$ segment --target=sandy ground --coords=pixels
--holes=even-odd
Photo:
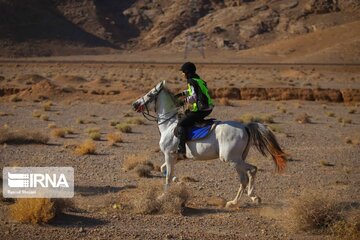
[[[50,118],[46,122],[32,116],[34,110],[42,110],[43,103],[24,98],[19,102],[9,102],[7,98],[1,99],[0,112],[7,113],[0,117],[0,125],[8,124],[10,128],[28,128],[50,133],[49,123],[54,123],[59,127],[71,127],[75,133],[63,138],[51,138],[49,145],[4,145],[0,147],[1,162],[5,166],[74,166],[76,187],[74,201],[76,210],[68,212],[51,224],[37,225],[16,223],[8,217],[9,203],[0,203],[0,239],[11,239],[39,238],[46,239],[248,239],[323,239],[331,236],[290,231],[287,216],[291,201],[305,191],[314,191],[344,205],[351,203],[358,206],[360,201],[359,163],[360,149],[357,143],[360,139],[360,104],[346,105],[339,103],[300,101],[231,101],[231,106],[224,106],[218,103],[212,115],[221,120],[235,119],[246,113],[255,115],[272,114],[275,123],[270,124],[283,148],[291,157],[286,172],[281,175],[275,173],[272,161],[263,157],[252,149],[246,161],[256,165],[259,169],[256,185],[256,191],[263,201],[260,205],[253,204],[247,196],[243,196],[239,208],[227,209],[213,203],[234,198],[239,185],[235,171],[229,165],[218,160],[199,162],[188,160],[179,162],[176,166],[176,177],[193,177],[197,182],[184,182],[191,195],[182,215],[164,214],[142,215],[126,209],[113,209],[113,204],[126,205],[138,199],[147,187],[163,181],[161,172],[153,171],[151,178],[139,178],[131,172],[126,172],[121,168],[125,157],[138,152],[146,156],[156,165],[163,164],[163,156],[158,150],[159,133],[156,125],[151,122],[133,126],[133,133],[123,134],[124,142],[110,147],[104,136],[117,130],[109,124],[111,120],[125,122],[131,110],[130,102],[144,93],[163,77],[170,79],[170,86],[179,89],[183,87],[175,64],[153,65],[130,64],[122,65],[111,64],[1,63],[2,86],[27,86],[16,79],[26,74],[37,74],[47,78],[62,86],[64,78],[55,78],[64,75],[75,75],[85,78],[84,88],[104,88],[119,89],[121,94],[113,96],[101,96],[89,94],[64,98],[60,96],[53,99],[54,106],[46,113]],[[359,88],[360,80],[358,67],[282,66],[278,67],[258,66],[235,67],[229,64],[219,67],[199,64],[199,73],[213,86],[232,84],[239,87],[252,85],[259,86],[294,86],[340,88],[348,87]],[[87,138],[86,128],[100,128],[101,140],[96,142],[96,155],[76,156],[71,148],[64,147],[78,143]],[[110,87],[85,84],[99,78],[111,79]],[[300,124],[295,119],[304,112],[311,116],[312,123]],[[77,124],[79,117],[90,124]],[[342,124],[339,118],[347,119],[349,123]],[[346,139],[351,139],[354,144],[349,144]],[[133,117],[142,117],[132,112]],[[324,166],[324,161],[332,166]]]

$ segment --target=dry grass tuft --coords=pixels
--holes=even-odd
[[[45,102],[42,106],[43,110],[46,111],[50,111],[52,106],[53,106],[52,102],[50,101]]]
[[[125,133],[131,133],[132,131],[132,129],[130,125],[128,124],[122,123],[120,123],[116,125],[116,129],[117,129],[122,132]]]
[[[148,160],[148,156],[144,154],[133,154],[126,156],[126,157],[122,165],[124,170],[127,171],[133,170],[134,169],[139,165],[145,165],[150,166],[153,170],[154,168],[154,166],[152,162]]]
[[[65,130],[60,128],[56,128],[52,130],[51,133],[52,136],[58,138],[64,138],[66,134]]]
[[[296,117],[295,121],[301,124],[311,123],[311,119],[310,121],[311,116],[307,115],[309,114],[303,113],[305,114],[302,114]]]
[[[2,127],[4,128],[0,128],[0,144],[4,143],[11,144],[47,144],[49,140],[48,136],[38,131],[30,131],[22,129],[12,130],[8,129],[10,128]]]
[[[249,113],[242,115],[242,116],[235,119],[235,121],[238,121],[242,123],[258,122],[261,123],[274,123],[273,116],[271,115],[261,115],[257,116],[250,113]]]
[[[42,114],[40,111],[36,110],[32,112],[32,116],[36,118],[40,118],[40,117]]]
[[[110,133],[106,135],[106,138],[111,146],[116,145],[114,144],[119,143],[123,142],[123,141],[122,137],[120,133],[116,132],[117,133]]]
[[[189,198],[189,193],[186,189],[184,185],[172,185],[164,194],[160,196],[161,191],[162,192],[160,187],[153,187],[148,190],[142,197],[138,198],[135,204],[134,208],[135,212],[142,214],[151,214],[164,213],[177,214],[181,214],[184,207]]]
[[[192,177],[186,176],[184,177],[183,177],[179,180],[182,182],[200,182],[196,179]]]
[[[326,115],[329,117],[335,117],[335,113],[330,111],[329,113],[329,111],[325,113],[327,114]]]
[[[92,140],[99,141],[101,138],[101,134],[98,132],[91,132],[90,131],[89,136]]]
[[[331,167],[336,166],[334,164],[327,162],[329,161],[324,160],[320,160],[320,164],[323,166]]]
[[[149,165],[137,165],[134,169],[134,170],[138,177],[151,177],[151,172],[154,168]]]
[[[21,199],[17,199],[15,203],[10,206],[10,214],[12,219],[22,223],[34,223],[32,224],[41,223],[47,223],[63,212],[67,207],[72,207],[72,203],[70,201],[62,199],[35,198],[30,198],[28,199],[25,198]]]
[[[355,240],[356,240],[360,239],[360,218],[356,217],[355,219],[347,220],[349,221],[343,220],[341,220],[334,223],[331,227],[331,231],[333,236],[334,236],[338,239]]]
[[[232,106],[232,104],[228,98],[222,98],[219,100],[219,104],[223,106]]]
[[[11,97],[10,100],[12,102],[18,102],[22,101],[22,98],[16,95],[15,95]]]
[[[85,124],[85,120],[81,118],[77,118],[76,121],[77,124]]]
[[[348,113],[351,114],[355,114],[356,113],[356,109],[354,108],[352,108],[348,110]]]
[[[291,229],[296,231],[300,230],[314,232],[325,232],[329,231],[330,227],[335,223],[341,219],[341,215],[339,207],[336,203],[328,198],[314,194],[306,193],[294,200],[288,216]]]
[[[63,128],[66,134],[74,134],[75,132],[72,128],[66,127],[67,128]]]
[[[49,120],[49,116],[45,114],[41,114],[40,119],[44,121],[48,121]]]
[[[52,129],[57,128],[56,124],[54,123],[49,123],[48,126],[49,129]]]
[[[145,121],[141,118],[129,118],[131,119],[127,119],[126,124],[140,125],[144,125],[145,123]]]
[[[95,154],[96,150],[96,144],[91,140],[87,140],[77,146],[75,149],[75,153],[78,155],[84,155],[91,154]]]

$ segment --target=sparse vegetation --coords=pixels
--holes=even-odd
[[[323,166],[331,167],[336,166],[334,164],[327,162],[329,161],[324,160],[320,160],[320,164]]]
[[[100,128],[90,128],[86,129],[86,132],[89,134],[96,132],[94,133],[99,132],[100,132]]]
[[[68,200],[60,199],[38,198],[31,198],[27,199],[23,198],[21,199],[17,199],[15,203],[10,206],[10,214],[12,219],[21,223],[31,223],[35,224],[40,223],[47,223],[63,212],[67,208],[72,206],[72,203]]]
[[[161,192],[159,187],[152,187],[146,191],[144,195],[136,200],[134,207],[135,213],[146,214],[166,213],[177,214],[181,214],[183,207],[186,203],[190,197],[188,192],[184,185],[173,185],[159,198]]]
[[[73,134],[76,132],[71,128],[67,127],[65,128],[64,129],[65,133],[68,134]]]
[[[222,98],[219,100],[219,104],[223,106],[232,106],[232,105],[229,99],[227,98]]]
[[[137,165],[134,169],[134,170],[138,177],[149,177],[151,176],[151,172],[153,169],[154,168],[149,165]]]
[[[40,111],[36,110],[32,112],[32,116],[37,118],[41,118],[40,117],[42,114]]]
[[[115,145],[117,143],[123,142],[123,140],[121,134],[116,132],[117,133],[110,133],[106,135],[106,138],[111,146]]]
[[[81,118],[77,118],[76,121],[77,124],[85,124],[85,120]]]
[[[252,114],[248,113],[249,114],[245,114],[240,117],[236,118],[235,121],[238,121],[242,123],[256,122],[265,123],[274,123],[273,116],[271,115],[262,115],[256,116]]]
[[[95,154],[96,150],[96,144],[91,140],[87,140],[77,146],[75,149],[75,153],[78,155],[82,155]]]
[[[48,126],[49,129],[52,129],[57,128],[56,124],[54,123],[49,123]]]
[[[117,129],[122,132],[125,133],[131,133],[132,131],[132,129],[130,125],[128,124],[122,123],[120,123],[116,125],[116,129]]]
[[[52,136],[58,138],[64,138],[66,134],[65,130],[61,128],[56,128],[52,130],[51,133]]]
[[[144,125],[145,123],[145,121],[141,118],[131,118],[126,120],[126,124],[140,125]]]
[[[40,144],[45,144],[49,141],[49,137],[46,135],[38,131],[30,131],[22,129],[12,130],[8,128],[4,127],[0,129],[0,143],[15,144],[33,144],[31,143]]]
[[[49,116],[45,114],[41,114],[40,119],[44,121],[48,121],[49,120]]]
[[[46,111],[50,111],[52,106],[53,106],[52,102],[50,101],[45,102],[42,106],[43,110]]]
[[[125,159],[122,166],[125,171],[129,171],[132,170],[139,165],[145,165],[149,166],[153,169],[154,167],[152,162],[148,160],[148,156],[143,154],[136,154],[138,155],[133,154],[132,155],[128,155]]]
[[[312,122],[310,118],[312,117],[305,113],[303,114],[302,114],[296,117],[295,121],[302,124],[310,123]]]
[[[348,113],[351,114],[355,114],[356,113],[356,109],[354,108],[352,108],[348,110]]]
[[[18,102],[22,101],[22,98],[17,95],[15,95],[11,97],[10,100],[12,102]]]
[[[289,221],[294,224],[290,226],[294,230],[301,230],[313,232],[325,232],[329,231],[330,227],[335,223],[341,219],[340,210],[337,204],[333,201],[328,198],[314,194],[306,193],[296,199],[292,204],[292,208],[289,212]]]
[[[101,134],[98,132],[91,132],[90,131],[89,136],[92,140],[99,141],[101,138]]]
[[[335,117],[335,113],[330,111],[327,111],[326,114],[328,117]]]

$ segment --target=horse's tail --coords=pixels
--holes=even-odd
[[[250,139],[255,146],[262,155],[266,157],[269,153],[271,155],[278,171],[278,172],[282,172],[285,168],[287,159],[286,158],[286,154],[284,153],[276,139],[275,135],[263,124],[253,122],[246,125],[249,130],[250,134]]]

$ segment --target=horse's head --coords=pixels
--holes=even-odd
[[[154,103],[154,101],[163,88],[165,84],[165,81],[163,81],[159,83],[152,89],[146,94],[142,97],[138,99],[132,104],[133,110],[137,111],[138,112],[143,112],[149,108],[151,107],[149,105]]]

